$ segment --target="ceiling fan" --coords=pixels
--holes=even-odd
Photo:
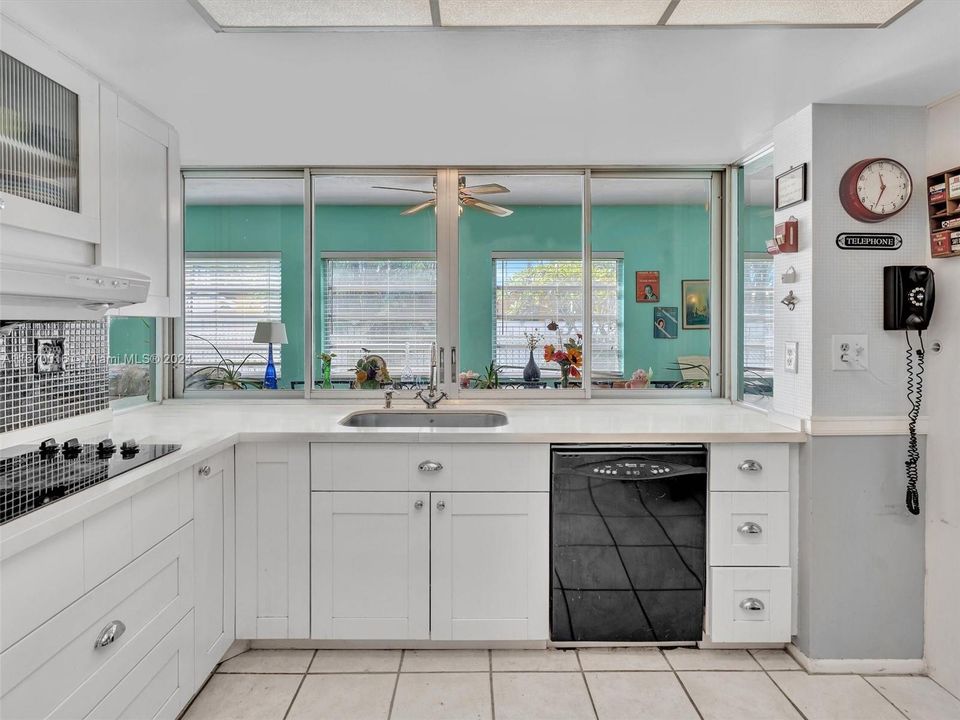
[[[478,199],[473,195],[480,195],[510,192],[508,188],[496,183],[491,183],[467,187],[465,176],[460,176],[458,182],[458,203],[460,212],[466,207],[471,207],[499,217],[506,217],[513,214],[513,210]],[[432,195],[430,199],[412,206],[401,212],[402,216],[412,215],[430,207],[435,207],[437,203],[436,194],[436,179],[434,179],[434,191],[426,191],[417,189],[383,186],[372,186],[377,189],[404,191]]]

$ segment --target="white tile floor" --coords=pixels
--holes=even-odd
[[[908,676],[808,675],[783,651],[615,649],[585,649],[577,651],[445,650],[403,651],[365,650],[252,650],[222,663],[183,716],[183,720],[428,720],[438,719],[517,720],[902,720],[960,720],[960,701],[927,677]]]

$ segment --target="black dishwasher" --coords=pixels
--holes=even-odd
[[[553,642],[644,642],[666,644],[692,643],[702,639],[704,609],[707,454],[703,444],[615,446],[554,446],[552,456],[551,529],[551,634]]]

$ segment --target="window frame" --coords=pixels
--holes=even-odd
[[[591,355],[592,279],[590,178],[706,179],[710,181],[710,267],[712,319],[710,333],[711,379],[708,389],[674,389],[654,388],[639,390],[592,387],[590,362],[584,362],[582,387],[552,390],[544,393],[520,391],[460,389],[456,377],[461,368],[455,366],[451,374],[451,359],[448,352],[438,389],[459,400],[562,402],[579,399],[650,401],[657,400],[701,402],[721,398],[738,403],[734,368],[739,372],[731,330],[736,331],[736,275],[730,276],[736,260],[735,166],[709,165],[687,168],[591,167],[575,166],[342,166],[277,169],[234,169],[184,168],[182,178],[298,178],[303,180],[304,245],[304,377],[310,379],[301,390],[276,390],[256,392],[228,392],[212,390],[189,390],[184,394],[183,364],[174,364],[167,376],[163,397],[254,401],[267,402],[286,398],[315,399],[362,404],[382,403],[383,395],[379,391],[323,390],[312,387],[319,362],[314,351],[314,266],[315,208],[313,179],[318,176],[429,176],[437,178],[436,236],[438,345],[446,351],[459,347],[458,249],[459,245],[457,186],[459,175],[572,175],[582,177],[582,243],[584,306],[584,356]],[[184,344],[184,324],[182,315],[173,322],[171,339],[166,329],[167,346],[182,356]],[[396,391],[396,399],[413,398],[414,391]]]

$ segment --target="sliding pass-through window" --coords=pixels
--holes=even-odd
[[[437,188],[434,174],[418,175],[313,175],[313,301],[314,359],[313,389],[320,394],[342,391],[382,393],[384,389],[409,390],[425,385],[429,374],[431,345],[438,337],[437,308]]]

